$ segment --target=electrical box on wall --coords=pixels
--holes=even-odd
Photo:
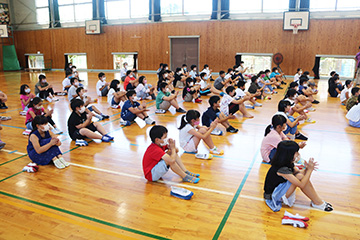
[[[89,21],[85,21],[86,34],[91,35],[97,34],[101,34],[102,32],[100,20],[87,20]]]

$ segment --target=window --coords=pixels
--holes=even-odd
[[[114,69],[120,70],[125,62],[129,64],[128,65],[127,69],[130,69],[137,68],[137,53],[112,53],[113,55],[113,63]]]
[[[24,54],[26,55],[29,69],[44,69],[45,67],[44,60],[44,56],[41,54]]]
[[[36,20],[38,24],[48,24],[49,22],[49,11],[48,0],[37,0],[35,1],[36,9]]]
[[[263,12],[281,12],[288,11],[289,9],[289,0],[263,0]]]
[[[78,70],[79,69],[87,69],[87,58],[86,53],[66,53],[65,55],[67,56],[68,60],[68,62],[71,62],[73,66],[76,66]]]
[[[161,3],[161,15],[169,16],[184,15],[199,15],[199,14],[203,15],[205,14],[210,15],[212,12],[212,0],[196,0],[198,1],[190,0],[162,0]]]
[[[105,7],[106,15],[107,19],[118,19],[139,18],[147,18],[149,14],[149,0],[105,0]]]
[[[342,77],[348,78],[352,79],[354,75],[355,69],[355,64],[354,57],[352,56],[341,56],[339,57],[333,56],[326,57],[325,55],[320,58],[320,76],[325,76],[327,77],[331,71],[335,71]]]
[[[244,13],[265,12],[283,12],[288,10],[289,8],[289,0],[251,0],[253,1],[245,0],[230,0],[230,13]]]
[[[92,19],[92,0],[58,0],[59,8],[60,22],[79,22]]]
[[[360,10],[360,1],[348,0],[337,0],[337,4],[336,9],[339,10]]]
[[[248,67],[248,73],[256,74],[267,69],[271,69],[272,59],[272,54],[250,54],[242,53],[241,56],[241,60],[244,61],[244,66],[247,67]]]
[[[338,0],[310,0],[310,10],[313,11],[335,11],[336,1]]]

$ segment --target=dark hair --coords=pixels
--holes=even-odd
[[[265,73],[264,71],[260,71],[257,75],[259,78],[262,74],[266,74]]]
[[[185,64],[183,64],[182,67],[187,67],[187,65]]]
[[[220,100],[220,97],[215,95],[213,97],[212,95],[209,99],[209,103],[212,108],[214,104]]]
[[[227,73],[229,73],[234,70],[232,68],[228,68]]]
[[[228,94],[236,89],[234,88],[236,87],[230,86],[228,86],[226,89],[226,93]]]
[[[239,88],[245,86],[245,81],[240,81],[242,80],[238,81],[237,86]]]
[[[132,89],[126,92],[127,99],[128,97],[128,100],[131,96],[136,95],[136,94],[135,90]]]
[[[299,85],[297,82],[291,82],[289,86],[290,89],[292,89]]]
[[[46,76],[42,74],[40,74],[39,77],[39,81],[44,80],[42,79],[46,79]]]
[[[38,97],[34,97],[36,98],[33,98],[30,102],[28,106],[28,108],[33,108],[33,107],[43,101],[42,100],[42,99]]]
[[[162,82],[159,87],[160,89],[161,92],[164,88],[166,88],[168,84],[166,82]]]
[[[139,83],[143,84],[143,82],[145,78],[145,76],[140,76],[138,80]]]
[[[352,80],[346,80],[345,82],[345,86],[347,86],[352,83]]]
[[[309,75],[310,74],[309,71],[305,71],[304,73],[303,71],[303,75]]]
[[[278,104],[278,111],[281,112],[285,112],[285,110],[287,106],[291,106],[291,103],[287,100],[281,100]]]
[[[200,78],[203,78],[206,74],[207,73],[203,72],[200,74]]]
[[[151,141],[154,143],[155,143],[156,138],[157,138],[161,139],[164,135],[164,134],[168,132],[167,128],[161,125],[156,125],[151,128],[149,133]]]
[[[105,74],[106,73],[100,72],[98,75],[98,77],[99,79],[103,77]]]
[[[272,70],[272,72],[276,72],[274,71],[278,69],[277,67],[273,67]]]
[[[204,67],[204,69],[210,66],[207,64],[205,64]]]
[[[304,83],[308,81],[308,79],[306,78],[300,78],[299,83],[301,85],[305,84]]]
[[[21,84],[20,91],[21,96],[22,95],[26,95],[27,93],[25,91],[26,87],[30,88],[29,87],[27,84],[23,84],[22,86]]]
[[[286,94],[285,97],[286,98],[288,98],[293,96],[298,92],[294,89],[289,89]]]
[[[73,76],[70,80],[71,85],[73,85],[76,79],[77,80],[79,79],[75,77],[74,77]]]
[[[190,69],[192,70],[197,67],[195,66],[197,65],[191,65]]]
[[[47,117],[46,117],[43,115],[39,115],[35,116],[35,117],[31,123],[33,129],[32,130],[30,134],[37,130],[36,124],[37,125],[43,125],[48,123],[48,121]]]
[[[297,68],[297,72],[299,72],[301,69],[302,68]]]
[[[160,63],[159,67],[162,68],[163,64],[164,63]]]
[[[335,81],[339,79],[339,74],[335,73],[337,74],[334,74],[333,79]]]
[[[286,118],[284,116],[276,114],[272,118],[272,124],[267,126],[265,130],[265,136],[267,136],[271,129],[271,128],[276,129],[277,126],[281,126],[282,127],[285,122],[286,124]]]
[[[168,68],[168,64],[164,63],[163,64],[162,68],[165,69],[167,66]]]
[[[74,65],[72,65],[71,69],[76,68],[76,66]]]
[[[83,87],[78,87],[76,90],[77,95],[79,95],[80,91],[84,89]]]
[[[269,69],[266,69],[265,72],[265,74],[271,72]]]
[[[219,73],[219,75],[225,74],[225,73],[222,69]]]
[[[178,129],[180,130],[185,127],[186,124],[190,123],[191,120],[194,120],[200,118],[200,113],[196,110],[188,110],[186,114],[181,117],[181,123],[179,128]]]
[[[258,78],[259,77],[255,75],[251,77],[251,82],[254,82],[252,83],[256,82],[256,81]]]
[[[65,72],[66,77],[69,77],[67,76],[72,75],[72,72],[70,68],[67,68]]]
[[[351,93],[354,97],[355,95],[360,89],[359,87],[355,87],[351,89]]]
[[[127,76],[133,71],[131,70],[127,70],[126,75]]]
[[[330,76],[332,76],[337,72],[335,71],[331,71],[330,74]]]
[[[119,91],[118,86],[119,83],[120,85],[120,81],[116,79],[115,79],[111,81],[110,85],[110,89],[113,88],[116,92]]]
[[[181,68],[177,67],[175,72],[177,73],[177,72],[181,71]]]
[[[73,102],[72,100],[70,105],[72,110],[75,111],[76,111],[77,106],[78,107],[81,108],[79,107],[84,106],[84,102],[82,100],[78,99],[73,99]]]
[[[289,140],[285,140],[283,141],[282,141],[277,145],[276,152],[274,156],[271,161],[271,165],[277,167],[286,167],[291,168],[295,167],[293,162],[295,153],[299,151],[300,148],[298,144],[294,141]]]

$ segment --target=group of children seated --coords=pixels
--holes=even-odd
[[[115,79],[108,83],[104,73],[99,73],[95,91],[99,97],[106,97],[109,107],[122,110],[120,124],[128,126],[136,119],[152,126],[156,122],[149,117],[146,102],[140,100],[155,100],[157,114],[165,114],[171,106],[179,113],[184,113],[179,128],[179,144],[185,153],[194,153],[196,158],[211,159],[213,154],[218,155],[225,154],[213,142],[212,135],[222,135],[221,125],[230,133],[237,133],[238,129],[234,128],[228,120],[236,118],[235,114],[240,111],[244,118],[254,118],[247,110],[262,106],[257,100],[271,99],[271,95],[277,93],[276,89],[284,89],[280,87],[285,83],[283,74],[277,68],[261,71],[255,75],[245,75],[246,69],[241,61],[241,65],[219,72],[219,77],[213,80],[212,71],[207,64],[198,75],[196,65],[192,65],[189,72],[185,64],[174,72],[170,70],[167,64],[160,64],[156,87],[148,84],[145,76],[138,76],[136,69],[127,70],[127,63],[121,70],[121,81]],[[328,211],[332,210],[331,205],[321,200],[308,180],[316,164],[311,158],[302,171],[293,165],[298,157],[298,150],[306,146],[305,142],[297,143],[293,140],[308,140],[306,136],[299,132],[298,125],[304,122],[315,123],[308,115],[308,111],[314,111],[313,104],[319,103],[315,98],[317,91],[315,82],[309,79],[308,72],[303,73],[300,68],[289,86],[284,99],[279,102],[270,124],[266,129],[260,150],[263,161],[272,164],[265,181],[265,199],[270,208],[277,212],[282,202],[293,202],[292,196],[297,185],[312,201],[312,206]],[[61,143],[54,135],[62,133],[52,119],[53,109],[43,107],[44,98],[49,102],[57,101],[51,85],[46,80],[46,76],[41,74],[35,88],[35,94],[31,93],[29,86],[25,84],[20,87],[22,114],[26,116],[25,124],[27,129],[23,134],[29,134],[28,153],[31,160],[38,164],[43,165],[53,162],[57,168],[64,168],[70,165],[63,158],[59,147]],[[110,136],[99,122],[93,122],[93,117],[101,120],[109,118],[94,105],[97,101],[90,98],[81,84],[74,65],[66,69],[66,77],[63,81],[63,93],[67,95],[72,112],[67,122],[69,136],[77,146],[88,146],[86,139],[99,139],[106,143],[115,139]],[[167,136],[168,131],[165,126],[155,125],[150,130],[151,145],[147,149],[143,158],[143,169],[146,180],[158,181],[170,168],[186,182],[199,183],[200,175],[187,170],[179,156],[175,141]],[[179,106],[178,98],[180,90],[184,102],[202,103],[201,97],[211,95],[208,99],[209,107],[202,113],[196,110],[185,110]],[[198,147],[201,139],[209,149],[209,153],[198,153]],[[279,197],[273,194],[279,191],[283,194]],[[359,88],[353,95],[359,96]],[[250,84],[246,92],[246,85],[249,80]],[[0,97],[0,104],[6,102]],[[350,93],[343,93],[347,98]],[[352,101],[349,97],[347,104]]]

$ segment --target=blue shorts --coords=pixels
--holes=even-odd
[[[164,175],[168,172],[169,168],[164,160],[160,160],[152,169],[151,171],[152,177],[152,181],[157,181]]]
[[[360,121],[356,122],[355,122],[351,120],[349,120],[349,124],[350,126],[360,128]]]
[[[115,97],[114,96],[112,97],[111,106],[117,105],[120,104],[115,101]]]
[[[132,122],[137,116],[131,112],[129,111],[127,111],[126,114],[122,114],[121,117],[123,120]]]
[[[275,212],[279,211],[281,209],[283,201],[283,197],[291,186],[291,182],[287,181],[278,185],[274,190],[271,196],[271,199],[265,199],[266,204]],[[286,203],[286,205],[291,205],[292,206],[295,200],[295,197],[291,203],[289,204],[290,203]],[[293,195],[295,193],[294,191]]]

